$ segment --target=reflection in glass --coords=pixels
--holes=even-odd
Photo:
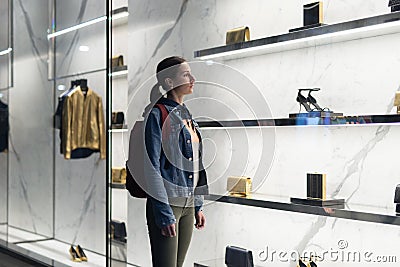
[[[8,114],[8,103],[7,99],[8,94],[7,91],[0,91],[0,239],[7,240],[7,214],[8,176],[8,128],[8,121],[9,123]]]
[[[0,0],[0,51],[5,50],[9,47],[9,32],[10,34],[9,28],[10,24],[9,23],[9,0]]]
[[[10,0],[0,0],[0,240],[7,240],[7,233],[8,213],[7,209],[8,203],[8,138],[9,128],[8,95],[8,90],[4,90],[10,86],[10,66],[11,58],[10,37]]]
[[[0,89],[6,89],[10,87],[10,62],[11,52],[5,55],[0,55]]]
[[[56,63],[56,72],[55,74],[56,78],[64,77],[72,75],[81,74],[95,71],[104,70],[106,65],[106,59],[104,52],[106,49],[106,41],[104,37],[106,28],[104,19],[103,20],[89,26],[63,34],[56,37],[55,49]]]

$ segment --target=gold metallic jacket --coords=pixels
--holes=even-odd
[[[87,148],[100,151],[100,159],[106,159],[106,140],[103,108],[101,97],[89,88],[85,96],[80,88],[78,88],[70,95],[65,99],[64,103],[62,116],[63,134],[63,151],[65,159],[71,159],[71,151],[72,151],[78,148]]]

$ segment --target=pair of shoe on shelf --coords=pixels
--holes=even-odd
[[[316,264],[314,259],[311,259],[307,264],[305,260],[306,259],[301,258],[298,260],[298,264],[297,267],[317,267],[317,264]]]
[[[73,247],[75,246],[71,245],[69,252],[72,258],[72,261],[77,262],[87,261],[87,257],[84,252],[82,248],[78,244],[75,248]]]

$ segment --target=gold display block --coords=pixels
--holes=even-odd
[[[240,176],[229,176],[227,180],[227,189],[230,194],[233,195],[247,196],[251,193],[252,185],[252,181],[250,177]]]
[[[117,167],[119,168],[112,168],[112,183],[118,183],[125,184],[126,182],[126,175],[127,177],[126,169],[121,167]]]
[[[226,43],[227,45],[237,43],[248,41],[250,40],[250,32],[249,27],[245,26],[241,27],[229,30],[226,34]]]
[[[394,104],[395,107],[397,107],[397,114],[400,114],[400,91],[397,91],[395,95]]]
[[[112,59],[111,64],[113,68],[117,67],[124,66],[124,60],[123,55],[119,55],[112,57]]]

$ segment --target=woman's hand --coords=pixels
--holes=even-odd
[[[205,216],[202,211],[198,211],[195,216],[196,221],[195,226],[196,228],[200,230],[204,228],[205,226],[206,220]]]
[[[168,225],[162,228],[161,229],[161,234],[164,236],[168,237],[172,237],[176,236],[176,233],[175,224],[170,224],[172,225]]]

